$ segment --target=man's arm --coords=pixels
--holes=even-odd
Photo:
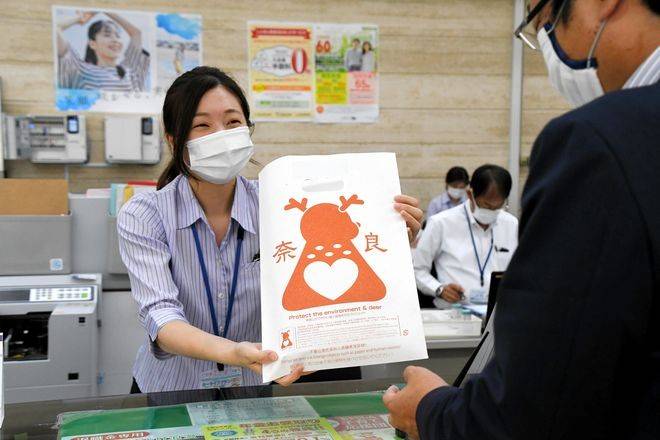
[[[420,291],[427,295],[435,297],[436,290],[442,285],[436,278],[431,275],[431,270],[435,257],[440,251],[442,245],[443,235],[443,225],[436,219],[428,219],[426,227],[422,234],[416,247],[413,251],[413,259],[416,283]]]
[[[417,409],[417,423],[422,439],[537,439],[606,437],[609,421],[618,416],[613,379],[621,374],[626,353],[633,352],[643,335],[650,299],[638,293],[649,291],[652,277],[643,223],[627,182],[605,140],[589,123],[563,117],[550,123],[541,134],[534,147],[529,178],[524,195],[519,245],[500,288],[495,326],[495,359],[462,389],[447,387],[435,389],[423,399]]]

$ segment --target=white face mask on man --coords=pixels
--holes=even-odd
[[[490,225],[494,223],[497,219],[499,215],[503,208],[492,210],[479,207],[473,195],[472,191],[468,193],[470,202],[470,206],[474,219],[478,222],[483,225]]]
[[[478,207],[475,203],[475,208],[473,212],[473,216],[478,222],[484,225],[490,225],[496,221],[502,209],[494,210],[486,209]]]
[[[449,186],[447,189],[447,192],[450,197],[455,200],[459,200],[466,196],[466,190],[463,188],[457,188]]]
[[[242,126],[233,129],[223,130],[188,141],[186,145],[188,149],[190,160],[190,168],[194,174],[209,182],[217,184],[224,184],[229,182],[237,176],[252,156],[254,147],[250,137],[249,127]]]
[[[605,25],[603,22],[593,42],[586,60],[575,61],[570,59],[562,49],[556,38],[553,25],[547,24],[538,31],[538,38],[548,71],[550,81],[557,91],[574,107],[581,106],[603,95],[604,91],[596,72],[597,64],[593,54]]]

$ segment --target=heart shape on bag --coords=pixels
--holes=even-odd
[[[323,297],[333,301],[340,297],[350,289],[357,279],[358,275],[358,268],[354,261],[344,258],[339,258],[330,265],[324,261],[316,261],[309,264],[304,271],[304,279],[308,286]]]

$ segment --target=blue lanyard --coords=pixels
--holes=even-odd
[[[473,246],[474,251],[476,258],[480,274],[481,287],[485,286],[484,285],[484,275],[487,265],[492,253],[494,246],[493,230],[491,227],[491,239],[490,248],[485,261],[483,267],[481,266],[479,254],[477,249],[475,240],[473,232],[471,226],[466,206],[464,204],[464,209],[467,222]]]
[[[235,297],[235,293],[238,279],[238,273],[239,269],[242,244],[244,236],[244,229],[238,224],[237,236],[237,240],[232,281],[228,301],[227,313],[222,334],[219,333],[219,329],[216,311],[214,305],[214,299],[211,291],[207,268],[205,263],[197,230],[195,224],[192,224],[192,231],[194,238],[199,262],[201,269],[206,292],[207,299],[211,315],[213,330],[215,335],[225,338],[230,324]],[[217,367],[220,372],[224,369],[224,365],[218,363]]]

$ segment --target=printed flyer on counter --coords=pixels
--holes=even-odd
[[[166,91],[177,76],[202,64],[202,19],[200,15],[189,14],[146,12],[98,8],[53,6],[52,15],[54,58],[55,106],[58,111],[89,111],[113,113],[131,113],[154,114],[160,113]]]
[[[255,398],[226,401],[216,401],[187,404],[187,409],[192,423],[196,425],[205,425],[233,423],[257,420],[264,421],[300,418],[309,418],[318,417],[318,415],[305,398],[300,396],[292,397],[278,397],[266,399]]]
[[[415,360],[428,357],[405,222],[393,205],[394,197],[401,193],[395,155],[389,152],[322,156],[287,156],[271,162],[260,173],[260,217],[271,219],[260,224],[262,327],[262,348],[276,351],[279,359],[263,367],[263,381],[268,382],[289,373],[294,365],[301,364],[309,371]]]
[[[62,437],[62,440],[220,440],[343,440],[392,440],[396,439],[394,430],[387,421],[387,415],[361,415],[323,418],[316,416],[303,418],[279,420],[257,420],[208,425],[201,425],[155,429],[145,429],[108,433]]]
[[[186,405],[190,418],[190,426],[161,428],[149,427],[125,431],[62,436],[60,440],[216,440],[220,439],[263,440],[359,440],[396,440],[394,429],[389,425],[386,414],[349,415],[321,417],[302,396],[269,398],[191,403]],[[100,411],[91,411],[89,416],[99,418]],[[117,419],[110,423],[111,414],[105,424],[117,423]],[[84,420],[84,416],[80,413],[77,420]]]
[[[205,440],[216,440],[219,438],[230,440],[323,440],[342,440],[342,438],[332,427],[326,419],[320,418],[312,418],[310,419],[301,419],[277,421],[255,422],[207,426],[203,426],[202,430]]]

